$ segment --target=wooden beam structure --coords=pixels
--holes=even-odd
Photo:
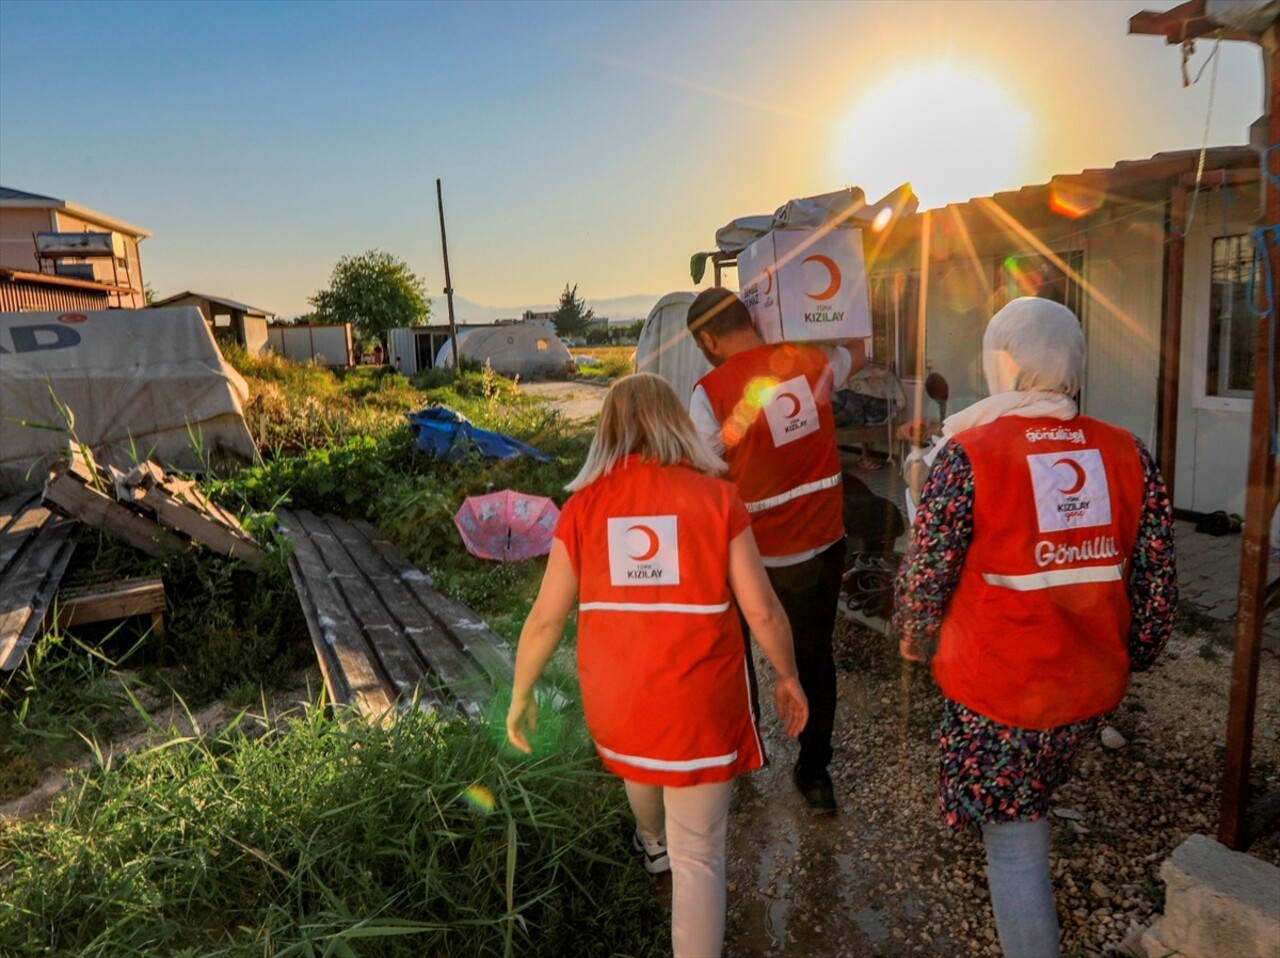
[[[1189,0],[1166,11],[1144,11],[1129,19],[1129,33],[1162,35],[1170,45],[1208,36],[1259,43],[1263,52],[1267,126],[1266,145],[1259,164],[1265,199],[1262,229],[1256,234],[1264,261],[1264,276],[1272,277],[1258,293],[1262,313],[1258,322],[1241,564],[1218,835],[1220,842],[1235,850],[1245,847],[1252,836],[1247,833],[1249,797],[1248,788],[1262,638],[1261,629],[1266,606],[1269,530],[1280,492],[1277,488],[1277,427],[1280,414],[1275,397],[1280,371],[1278,365],[1276,281],[1280,281],[1280,138],[1280,22],[1273,20],[1261,36],[1223,25],[1207,15],[1206,0]],[[1166,319],[1180,308],[1181,265],[1177,266],[1177,302],[1166,302]],[[1171,215],[1170,275],[1174,273],[1176,218]],[[1162,348],[1167,349],[1176,335],[1166,327]],[[1166,372],[1161,394],[1163,403],[1170,385]],[[1161,427],[1162,465],[1167,427]],[[1174,283],[1170,277],[1165,288],[1172,295]],[[1171,397],[1176,400],[1176,377]],[[1176,249],[1182,260],[1180,240]],[[1171,469],[1165,478],[1172,483]]]
[[[1176,472],[1178,419],[1177,415],[1180,384],[1182,317],[1184,284],[1187,187],[1178,181],[1173,187],[1169,203],[1165,237],[1165,252],[1164,303],[1161,321],[1157,422],[1157,460],[1166,483],[1169,501],[1173,503]]]
[[[1273,24],[1262,40],[1268,95],[1268,148],[1263,155],[1263,176],[1269,179],[1263,227],[1259,232],[1264,275],[1271,278],[1258,293],[1265,311],[1257,323],[1256,357],[1238,601],[1218,840],[1229,847],[1241,850],[1252,838],[1246,827],[1250,797],[1248,790],[1267,582],[1270,524],[1277,505],[1277,385],[1280,381],[1280,350],[1276,347],[1278,309],[1276,280],[1280,280],[1280,185],[1280,24]]]
[[[1207,16],[1205,0],[1189,0],[1166,11],[1141,11],[1129,19],[1129,34],[1147,34],[1164,36],[1167,44],[1178,44],[1221,32],[1222,39],[1240,41],[1253,41],[1255,37],[1243,31],[1221,25]]]

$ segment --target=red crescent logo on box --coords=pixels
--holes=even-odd
[[[830,280],[828,287],[823,291],[816,293],[806,293],[810,298],[821,301],[829,300],[839,292],[842,282],[841,271],[834,261],[829,256],[814,254],[805,258],[802,263],[815,262],[822,266],[828,271]]]
[[[63,313],[58,316],[57,321],[65,323],[81,323],[87,321],[87,316],[82,313]]]
[[[1074,483],[1069,487],[1060,487],[1060,491],[1065,495],[1074,495],[1082,489],[1086,481],[1086,474],[1083,468],[1074,460],[1067,458],[1061,458],[1054,462],[1053,466],[1065,465],[1074,471]]]
[[[647,537],[647,547],[643,553],[638,555],[628,554],[632,560],[643,562],[652,559],[656,554],[660,546],[659,537],[651,527],[637,524],[629,527],[628,532],[639,531]]]
[[[791,405],[790,409],[782,413],[788,419],[794,418],[799,412],[801,407],[801,403],[799,399],[795,394],[788,392],[782,392],[777,397],[778,400],[789,400]]]
[[[766,282],[766,286],[764,291],[764,295],[768,296],[771,292],[773,284],[773,275],[772,270],[766,267],[764,271]]]

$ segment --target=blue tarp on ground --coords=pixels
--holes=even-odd
[[[475,449],[483,457],[507,459],[526,454],[539,461],[550,461],[550,456],[528,445],[503,434],[481,429],[473,425],[460,414],[445,407],[430,407],[405,415],[416,435],[417,448],[445,461],[456,461]]]

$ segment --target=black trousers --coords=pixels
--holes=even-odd
[[[766,568],[766,572],[787,616],[792,631],[798,674],[810,708],[809,720],[799,737],[800,751],[798,765],[809,770],[825,769],[831,760],[833,727],[836,703],[836,679],[832,640],[843,571],[845,544],[843,539],[810,560],[791,566]],[[756,678],[749,648],[747,658],[753,702],[759,715]],[[750,635],[744,619],[743,637]]]

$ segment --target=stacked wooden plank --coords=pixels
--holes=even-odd
[[[112,467],[97,465],[88,449],[73,445],[70,458],[53,469],[45,485],[44,501],[66,515],[119,536],[149,555],[158,556],[185,551],[192,540],[219,554],[239,559],[256,568],[263,558],[259,546],[232,515],[208,500],[192,482],[168,474],[156,463],[145,463],[126,473]]]
[[[27,647],[39,630],[64,574],[75,544],[70,536],[74,523],[55,514],[41,505],[38,494],[25,494],[0,500],[0,670],[11,671],[20,663]]]
[[[277,510],[280,527],[294,547],[289,564],[330,695],[335,703],[355,706],[372,719],[383,720],[416,701],[422,707],[479,718],[499,690],[510,686],[513,675],[513,652],[470,608],[431,589],[430,581],[366,523],[300,511]]]
[[[116,579],[90,575],[69,578],[58,591],[56,607],[56,624],[62,628],[99,622],[120,620],[136,616],[147,616],[151,622],[151,633],[158,637],[164,634],[165,591],[160,577],[135,577]]]

